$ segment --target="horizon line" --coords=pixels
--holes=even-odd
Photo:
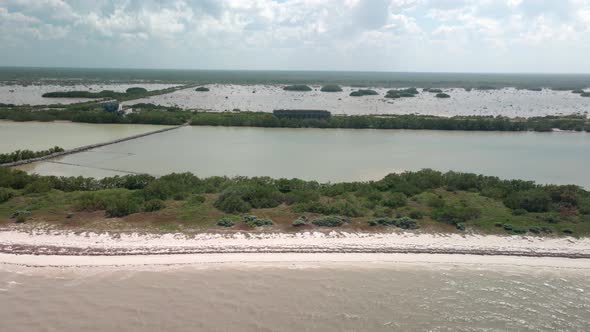
[[[590,75],[590,72],[579,73],[569,72],[530,72],[526,71],[522,72],[487,72],[483,71],[479,72],[475,71],[471,72],[467,71],[393,71],[385,70],[381,71],[373,70],[337,70],[333,69],[329,70],[315,69],[228,69],[212,68],[208,69],[204,68],[166,68],[162,67],[158,68],[134,67],[88,67],[42,66],[0,65],[2,69],[10,68],[15,69],[68,69],[91,70],[129,70],[178,71],[233,71],[256,72],[304,72],[349,73],[387,73],[424,74],[475,74],[498,75],[580,75],[578,76]]]

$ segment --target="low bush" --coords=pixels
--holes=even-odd
[[[552,198],[545,190],[539,189],[532,189],[528,190],[514,192],[506,197],[504,200],[506,206],[512,209],[523,209],[529,212],[544,212],[548,211],[552,202]]]
[[[203,203],[207,200],[206,199],[204,196],[200,195],[191,195],[188,200],[189,204],[198,205]]]
[[[415,88],[409,88],[405,89],[396,89],[387,91],[385,98],[392,98],[394,99],[406,97],[413,97],[418,94],[419,94],[419,91]]]
[[[404,194],[400,192],[393,192],[395,193],[388,194],[382,201],[382,205],[388,207],[393,208],[397,208],[401,207],[406,206],[407,202],[407,196]]]
[[[438,209],[434,211],[432,216],[435,220],[449,224],[455,225],[477,218],[482,213],[479,209],[472,207],[464,206],[460,204],[456,204],[454,205],[448,206]]]
[[[537,226],[532,226],[528,228],[531,233],[537,234],[541,233],[541,228]]]
[[[565,228],[561,230],[563,231],[562,232],[566,234],[572,234],[575,232],[570,228]]]
[[[426,88],[422,90],[425,92],[438,93],[442,93],[443,91],[441,89],[435,88]]]
[[[106,207],[105,211],[105,215],[110,218],[123,217],[134,213],[139,212],[139,204],[134,200],[109,200]]]
[[[10,189],[6,188],[0,188],[0,203],[6,202],[7,201],[13,197],[14,197],[14,191]]]
[[[52,185],[48,180],[44,179],[39,179],[25,186],[24,191],[25,194],[38,193],[45,193],[51,191],[52,187]]]
[[[356,97],[370,95],[378,95],[378,92],[374,91],[375,90],[363,89],[359,89],[359,90],[351,92],[350,95],[351,96]]]
[[[519,208],[512,211],[512,215],[519,216],[527,214],[527,210]]]
[[[295,227],[300,227],[306,225],[307,219],[307,217],[305,216],[300,216],[292,222],[292,226]]]
[[[516,234],[523,234],[527,233],[528,229],[524,227],[513,227],[512,232]]]
[[[132,87],[127,89],[126,88],[126,93],[131,95],[140,94],[144,94],[148,92],[148,90],[142,87]]]
[[[411,218],[407,217],[402,217],[398,218],[379,218],[371,220],[368,222],[370,226],[375,226],[379,225],[386,226],[395,226],[404,229],[415,229],[419,228],[419,227],[415,220]]]
[[[28,218],[31,214],[31,212],[27,210],[19,210],[15,212],[14,212],[11,217],[16,219],[15,222],[18,223],[24,223]]]
[[[291,85],[283,87],[283,90],[288,91],[312,91],[312,88],[306,85]]]
[[[451,96],[445,93],[438,93],[434,96],[437,98],[450,98]]]
[[[83,210],[95,211],[100,210],[105,210],[105,215],[108,217],[122,217],[140,211],[141,196],[131,191],[124,189],[110,189],[92,192],[86,192],[81,195],[78,200],[78,207]]]
[[[200,92],[206,92],[210,91],[210,89],[206,87],[197,87],[195,90],[195,91]]]
[[[233,227],[235,223],[234,222],[233,220],[227,217],[222,217],[224,218],[219,219],[217,223],[218,226],[225,227],[230,228],[228,227]]]
[[[326,85],[322,87],[320,91],[325,92],[339,92],[343,91],[341,87],[338,85]]]
[[[272,220],[269,219],[259,218],[256,216],[249,215],[251,216],[244,216],[244,221],[248,226],[253,227],[258,227],[274,225],[273,224]]]
[[[151,212],[158,211],[165,208],[165,202],[159,199],[153,199],[144,203],[143,210],[143,211],[147,212]]]
[[[313,224],[319,227],[338,227],[343,225],[345,220],[341,217],[335,216],[326,216],[324,217],[319,217],[312,220],[312,224]]]
[[[409,212],[409,217],[413,219],[422,219],[424,217],[423,212],[419,210],[414,209]]]

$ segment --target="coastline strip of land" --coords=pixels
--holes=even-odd
[[[590,238],[554,237],[546,238],[527,236],[516,236],[437,234],[415,233],[411,232],[389,233],[304,232],[296,233],[236,233],[232,234],[204,233],[193,235],[175,234],[103,233],[36,230],[26,232],[17,230],[5,230],[0,233],[0,253],[9,254],[53,256],[134,256],[157,255],[218,254],[304,253],[313,254],[342,253],[353,254],[399,254],[403,253],[418,254],[445,254],[538,257],[555,257],[585,260],[590,258]]]

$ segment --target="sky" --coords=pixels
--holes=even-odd
[[[287,70],[340,70],[365,71],[590,73],[590,0],[0,0],[0,66],[214,69]]]

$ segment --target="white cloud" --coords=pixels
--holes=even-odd
[[[564,60],[542,67],[558,71],[571,55],[568,48],[590,52],[590,0],[286,0],[106,0],[86,1],[64,0],[0,0],[0,38],[4,43],[5,55],[0,57],[0,65],[21,64],[18,54],[30,47],[40,48],[39,55],[31,54],[30,59],[37,59],[33,65],[45,65],[43,54],[55,54],[68,50],[90,65],[108,65],[117,55],[96,55],[95,49],[111,48],[135,55],[127,61],[136,65],[163,65],[174,64],[179,67],[229,67],[275,69],[290,69],[420,70],[425,71],[438,68],[438,59],[445,58],[449,67],[466,70],[487,70],[468,61],[472,58],[512,57],[514,66],[523,65],[519,60],[547,51],[550,44],[559,43],[559,53]],[[199,54],[199,63],[192,62],[195,54]],[[519,70],[515,67],[504,67],[504,71]],[[501,61],[502,66],[510,65],[512,61]],[[144,62],[145,53],[153,56]],[[54,40],[46,45],[43,40]]]

